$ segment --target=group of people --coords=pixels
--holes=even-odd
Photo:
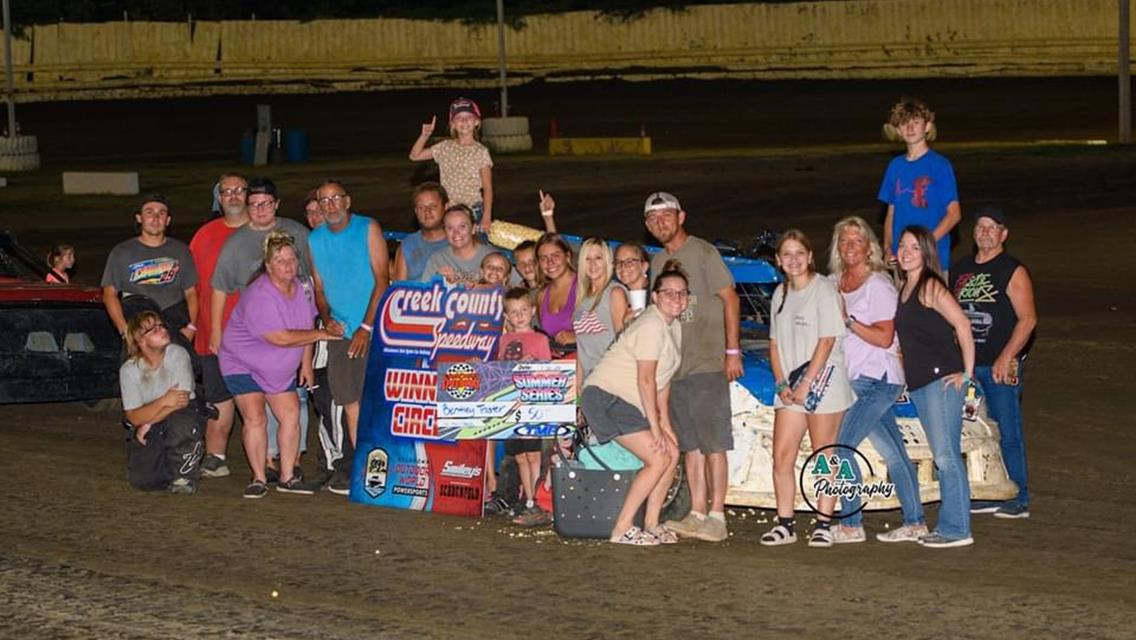
[[[492,216],[491,158],[476,138],[480,115],[477,105],[463,97],[450,106],[451,138],[427,148],[435,123],[424,125],[409,158],[438,161],[443,184],[423,183],[411,195],[418,229],[403,239],[391,259],[378,221],[351,211],[351,195],[339,180],[324,181],[302,203],[307,226],[277,215],[280,199],[272,180],[222,174],[215,189],[220,216],[202,225],[188,245],[167,236],[170,204],[160,195],[146,196],[136,216],[141,232],[113,249],[103,276],[106,311],[124,337],[127,355],[121,377],[124,407],[137,449],[155,439],[168,454],[171,492],[193,493],[199,477],[228,476],[227,447],[236,411],[242,416],[242,441],[252,475],[243,497],[260,499],[273,486],[285,493],[348,492],[366,363],[378,302],[390,281],[442,279],[453,285],[503,287],[506,324],[497,355],[502,359],[576,358],[582,423],[600,444],[615,440],[642,461],[613,527],[611,542],[640,546],[676,543],[682,537],[721,542],[726,538],[727,453],[733,446],[729,383],[744,375],[740,338],[740,304],[732,275],[714,245],[686,232],[687,213],[674,194],[655,192],[644,202],[644,227],[663,248],[652,256],[637,242],[615,248],[595,237],[575,247],[556,231],[554,199],[541,191],[538,204],[546,233],[512,248],[511,257],[483,240]],[[776,546],[796,541],[794,463],[806,430],[814,450],[834,443],[854,447],[868,437],[884,458],[903,507],[904,526],[876,537],[884,542],[915,541],[932,548],[970,544],[968,483],[960,449],[963,398],[969,384],[980,384],[999,427],[1008,470],[1021,491],[1010,503],[974,506],[1007,518],[1029,516],[1020,414],[1022,364],[1036,320],[1028,271],[1004,251],[1008,218],[999,210],[983,210],[974,229],[978,253],[945,272],[950,232],[961,216],[950,163],[927,147],[934,115],[920,102],[897,104],[890,119],[908,147],[889,167],[879,196],[888,206],[882,247],[868,222],[849,216],[834,228],[828,278],[817,273],[811,242],[799,230],[785,232],[776,246],[776,261],[786,278],[773,295],[770,317],[770,358],[776,382],[773,473],[778,521],[760,542]],[[934,531],[925,525],[917,480],[890,408],[906,387],[917,408],[939,471],[943,505]],[[519,524],[544,524],[552,517],[535,502],[542,469],[541,441],[516,439],[505,450],[517,463],[522,489],[513,516]],[[810,547],[866,540],[856,503],[821,500]],[[680,520],[660,522],[661,508],[681,455],[690,487],[692,510]],[[301,466],[312,402],[318,419],[321,477],[305,483]],[[195,408],[195,399],[217,408],[212,416]],[[633,523],[645,502],[643,527]]]

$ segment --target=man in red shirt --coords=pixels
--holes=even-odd
[[[193,345],[201,360],[205,400],[216,406],[219,416],[207,423],[205,435],[206,452],[201,468],[201,475],[207,477],[223,477],[229,474],[226,458],[228,439],[233,426],[234,408],[232,397],[222,379],[216,354],[210,350],[210,338],[213,332],[210,304],[200,304],[195,322],[198,330]],[[247,179],[240,174],[226,173],[219,178],[219,196],[223,216],[210,220],[198,229],[189,245],[199,277],[196,287],[199,300],[212,300],[211,279],[222,248],[229,236],[248,222],[247,201]],[[227,320],[238,299],[236,293],[228,296],[222,317]]]

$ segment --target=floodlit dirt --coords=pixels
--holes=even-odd
[[[723,544],[685,542],[673,548],[639,549],[559,539],[549,530],[526,531],[496,519],[466,519],[359,506],[326,492],[311,498],[273,493],[259,502],[239,497],[248,475],[236,435],[230,445],[234,476],[203,480],[199,495],[189,498],[137,493],[125,484],[123,433],[113,413],[90,413],[79,404],[0,406],[0,446],[10,487],[0,502],[0,638],[578,637],[582,638],[818,636],[832,634],[883,637],[1021,638],[1032,637],[1129,638],[1136,606],[1131,587],[1136,558],[1128,538],[1135,522],[1130,506],[1136,441],[1131,367],[1136,355],[1136,204],[1136,150],[1110,147],[952,147],[945,135],[941,149],[955,162],[965,212],[996,203],[1012,211],[1010,249],[1031,268],[1042,325],[1025,377],[1025,427],[1033,491],[1032,519],[1015,521],[976,515],[974,547],[941,551],[872,542],[824,550],[759,546],[769,513],[736,509],[729,516],[732,537]],[[879,215],[874,196],[891,148],[708,152],[677,148],[648,159],[557,159],[538,155],[496,159],[500,217],[535,224],[538,187],[556,195],[559,225],[567,231],[631,239],[642,234],[641,201],[660,188],[677,193],[690,213],[688,225],[696,235],[743,240],[768,227],[800,226],[813,237],[822,265],[832,224],[843,214]],[[68,163],[56,154],[50,168],[0,189],[0,227],[11,229],[38,251],[57,240],[78,245],[80,280],[97,283],[108,248],[132,233],[131,198],[62,198],[57,173]],[[416,168],[394,156],[327,160],[267,170],[282,183],[287,211],[324,176],[341,176],[352,190],[355,206],[396,230],[410,227],[409,189]],[[139,169],[145,187],[162,189],[173,199],[174,234],[187,240],[203,219],[213,179],[231,164],[150,160],[103,162],[97,166]],[[898,513],[876,513],[865,522],[873,532],[899,523]],[[976,97],[967,119],[1005,107]],[[961,225],[965,251],[973,219]],[[1055,117],[1052,130],[1058,138],[1065,121]],[[408,146],[418,124],[405,125]],[[823,99],[840,104],[837,90]]]

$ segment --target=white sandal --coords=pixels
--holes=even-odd
[[[760,538],[760,544],[767,546],[777,546],[794,543],[798,540],[796,534],[783,525],[778,524]]]
[[[635,546],[657,546],[661,543],[655,536],[644,533],[639,527],[633,526],[620,535],[611,537],[609,542],[616,544],[621,544]]]

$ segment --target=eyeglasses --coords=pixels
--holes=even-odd
[[[333,203],[333,202],[337,204],[348,197],[346,194],[335,194],[330,196],[325,196],[318,198],[318,202],[322,205],[327,205]]]
[[[243,195],[247,192],[247,188],[243,187],[236,187],[234,188],[228,188],[220,189],[219,193],[223,196]]]
[[[689,295],[690,291],[685,289],[681,290],[665,289],[659,289],[656,294],[668,300],[679,300],[686,299]]]
[[[147,336],[158,330],[163,330],[167,327],[164,323],[158,322],[152,325],[144,330],[143,329],[142,336]]]
[[[255,210],[266,209],[273,207],[277,204],[277,200],[269,200],[255,203],[248,203],[247,207],[251,210]]]
[[[628,268],[639,265],[643,261],[638,258],[631,258],[622,260],[617,260],[613,263],[616,269],[621,269]]]

